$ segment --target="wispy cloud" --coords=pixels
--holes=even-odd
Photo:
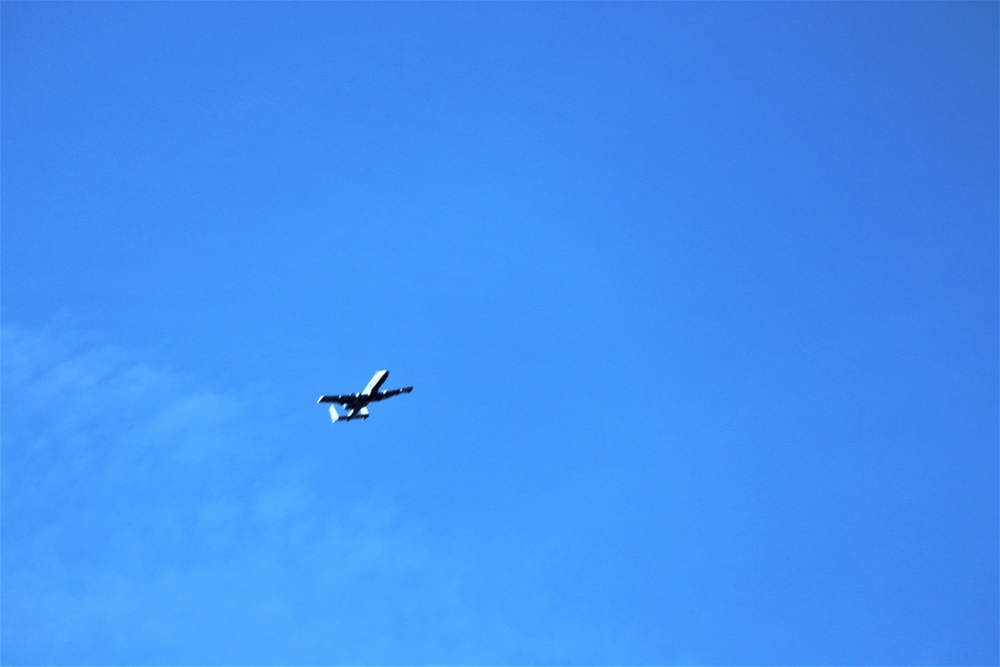
[[[180,373],[145,361],[137,353],[62,332],[5,326],[2,333],[2,519],[2,658],[5,664],[331,664],[561,662],[580,656],[579,638],[536,615],[510,612],[512,591],[497,592],[474,562],[435,538],[414,515],[402,516],[393,504],[372,497],[332,498],[320,476],[279,456],[289,445],[247,426],[258,405],[252,396],[238,398],[200,386]]]

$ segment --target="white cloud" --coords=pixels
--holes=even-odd
[[[559,662],[579,653],[579,638],[505,609],[518,591],[500,591],[476,572],[475,562],[441,546],[414,518],[401,516],[392,504],[372,498],[331,498],[326,480],[287,453],[296,449],[246,425],[258,406],[252,396],[237,398],[200,386],[176,372],[143,361],[137,353],[62,333],[5,326],[2,333],[3,469],[2,638],[5,662],[24,664],[112,664],[491,663],[517,660]]]

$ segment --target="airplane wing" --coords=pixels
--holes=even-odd
[[[377,398],[375,397],[371,400],[381,400],[392,397],[398,395],[402,393],[410,393],[413,387],[412,386],[408,387],[403,388],[390,390],[378,393]]]
[[[378,394],[380,388],[387,378],[390,373],[386,370],[380,370],[375,373],[367,385],[361,393],[366,396],[369,395]]]
[[[356,396],[352,394],[348,394],[346,395],[323,395],[318,399],[318,403],[336,403],[349,408],[356,402]]]

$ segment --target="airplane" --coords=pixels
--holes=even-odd
[[[412,392],[412,386],[380,392],[380,388],[390,373],[386,370],[380,370],[375,373],[362,392],[353,394],[337,395],[324,395],[319,398],[318,403],[331,403],[329,410],[333,424],[339,421],[348,421],[356,419],[366,419],[370,416],[367,407],[369,403],[383,400],[404,393]],[[337,404],[342,405],[347,411],[347,415],[341,416],[336,409]]]

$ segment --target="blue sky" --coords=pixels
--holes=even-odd
[[[2,3],[2,663],[7,664],[452,664],[953,665],[998,664],[998,607],[998,7],[996,3]],[[378,368],[392,370],[387,387],[414,385],[413,393],[376,406],[367,422],[331,425],[317,395],[359,390]]]

